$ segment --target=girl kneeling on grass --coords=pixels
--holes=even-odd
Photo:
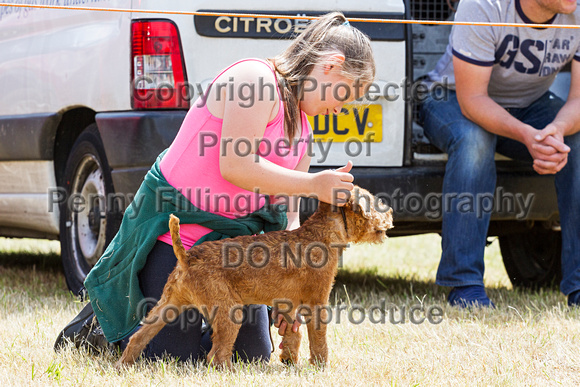
[[[141,321],[160,298],[164,286],[176,263],[168,230],[169,213],[173,213],[182,220],[181,236],[186,249],[205,241],[282,229],[293,229],[299,226],[299,208],[290,199],[287,213],[265,203],[267,195],[282,197],[316,196],[321,201],[340,205],[347,199],[345,191],[353,189],[352,162],[338,169],[309,174],[310,157],[306,152],[311,132],[306,116],[338,114],[344,104],[362,96],[359,90],[374,80],[375,66],[369,38],[349,24],[341,13],[330,13],[312,22],[283,53],[270,60],[245,59],[231,65],[217,76],[206,94],[195,103],[188,113],[173,143],[159,158],[147,175],[133,202],[126,211],[119,231],[99,261],[88,275],[85,284],[91,302],[60,334],[54,347],[60,347],[68,337],[78,346],[87,342],[95,346],[119,346],[123,349]],[[145,357],[160,357],[165,354],[185,360],[202,358],[211,348],[210,334],[202,325],[199,312],[193,309],[182,313],[176,321],[165,326],[144,351]],[[245,361],[270,360],[269,313],[264,305],[245,306],[245,316],[234,349],[237,358]],[[337,99],[336,86],[351,88],[348,99]],[[259,92],[248,99],[242,88]],[[242,142],[246,148],[240,152]]]

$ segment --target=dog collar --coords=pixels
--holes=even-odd
[[[344,224],[345,231],[348,238],[348,230],[347,221],[344,209],[344,207],[340,207],[340,212],[341,212]]]

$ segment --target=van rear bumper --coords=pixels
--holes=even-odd
[[[355,184],[365,188],[393,208],[393,215],[398,225],[406,222],[441,223],[442,213],[452,206],[462,205],[464,211],[473,211],[478,215],[488,211],[492,212],[492,221],[543,221],[550,222],[559,220],[556,193],[554,183],[554,176],[539,175],[528,165],[511,161],[497,161],[498,176],[494,198],[484,195],[473,197],[464,193],[452,193],[445,197],[441,195],[445,165],[442,161],[432,165],[415,166],[392,168],[353,168],[352,173],[355,178]],[[321,168],[311,168],[313,173]]]
[[[122,194],[132,194],[136,192],[143,180],[144,176],[156,159],[158,155],[170,145],[177,134],[186,115],[187,111],[177,110],[175,111],[139,111],[100,113],[96,115],[96,121],[104,146],[108,162],[111,168],[114,187],[116,192]]]

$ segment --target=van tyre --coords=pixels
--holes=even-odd
[[[535,289],[558,286],[561,279],[561,252],[562,248],[561,233],[544,227],[538,223],[527,232],[507,235],[499,237],[500,248],[505,268],[513,286],[522,288]]]
[[[67,199],[60,204],[60,235],[62,262],[65,276],[68,287],[73,293],[79,294],[87,274],[96,263],[117,231],[120,223],[120,214],[119,209],[110,207],[107,199],[112,197],[114,190],[109,166],[107,162],[102,142],[96,124],[92,124],[83,131],[73,145],[66,163],[64,177],[61,185],[65,190]]]

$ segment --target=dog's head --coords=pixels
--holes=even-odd
[[[347,222],[347,232],[349,241],[353,242],[382,243],[386,238],[386,232],[393,227],[392,209],[365,189],[355,186],[351,192],[350,197],[347,203],[343,208]]]
[[[332,218],[345,229],[348,241],[355,243],[361,242],[374,243],[382,243],[386,238],[386,234],[387,230],[393,227],[392,209],[365,189],[355,186],[351,192],[347,203],[342,207],[335,207],[321,201],[319,205],[319,211],[323,213],[333,212]],[[340,215],[343,211],[344,216]]]

